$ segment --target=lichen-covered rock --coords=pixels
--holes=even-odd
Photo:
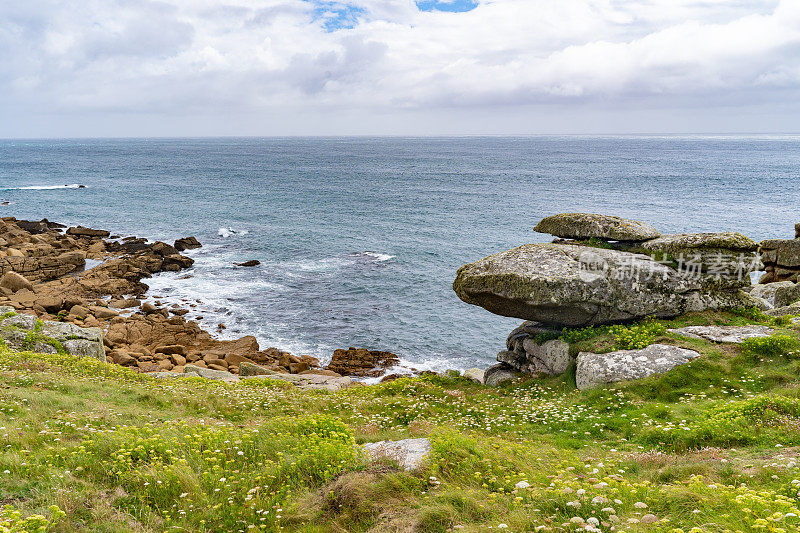
[[[497,357],[498,361],[507,364],[517,370],[526,374],[534,374],[541,373],[549,375],[561,375],[568,369],[570,361],[569,346],[566,342],[558,339],[548,340],[539,345],[532,336],[523,340],[522,350],[510,351],[501,351]]]
[[[465,302],[483,307],[492,313],[559,326],[581,326],[614,323],[648,316],[673,317],[687,312],[713,308],[753,305],[749,295],[736,290],[724,291],[706,290],[701,280],[681,275],[678,271],[645,255],[574,245],[548,244],[529,244],[489,256],[459,269],[452,289]]]
[[[722,232],[720,233],[693,233],[666,235],[636,245],[636,250],[654,256],[657,260],[673,262],[679,270],[691,275],[715,278],[725,286],[741,286],[750,285],[749,273],[760,269],[761,264],[755,252],[759,247],[756,242],[737,232]]]
[[[596,214],[576,213],[563,213],[542,219],[534,229],[534,231],[550,234],[558,237],[572,239],[584,239],[595,238],[603,240],[620,241],[643,241],[659,237],[660,233],[655,228],[648,224],[640,221],[630,220],[614,216]]]
[[[0,309],[0,337],[14,350],[28,350],[43,353],[57,353],[61,351],[74,355],[94,358],[102,361],[106,361],[102,333],[99,328],[82,328],[72,324],[52,321],[42,321],[31,315],[21,314],[14,314],[14,308],[3,305]]]
[[[462,376],[476,383],[480,384],[484,384],[484,370],[477,368],[473,368],[465,370]]]
[[[363,445],[366,452],[375,459],[380,458],[388,458],[396,461],[407,471],[415,470],[421,466],[424,460],[431,451],[431,446],[430,441],[426,438],[419,438],[415,439],[407,439],[396,441],[383,441],[372,443],[368,443]]]
[[[506,363],[499,363],[488,368],[484,372],[484,385],[495,387],[507,382],[513,381],[522,376]]]
[[[656,374],[664,373],[679,365],[685,364],[701,355],[697,352],[669,345],[653,344],[642,350],[625,350],[602,354],[583,352],[579,353],[577,358],[576,379],[576,385],[578,389],[583,390],[616,382],[643,378]]]
[[[671,333],[686,337],[702,339],[720,343],[740,343],[750,338],[763,337],[767,337],[773,334],[774,330],[766,326],[760,325],[736,326],[713,326],[690,326],[667,330]]]
[[[194,375],[208,379],[217,380],[228,382],[235,382],[239,381],[239,377],[226,371],[211,369],[189,364],[186,364],[183,370],[184,374]]]
[[[772,307],[785,307],[800,300],[800,285],[792,281],[781,281],[771,283],[755,285],[750,292],[751,296],[762,298],[771,304]]]

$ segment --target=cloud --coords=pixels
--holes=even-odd
[[[467,114],[472,109],[511,106],[545,106],[678,107],[778,105],[795,103],[800,89],[800,3],[795,0],[424,0],[160,0],[35,0],[0,4],[0,112],[17,118],[37,114],[80,115],[110,113],[180,115],[197,114],[320,112],[351,110],[385,112],[457,109]]]

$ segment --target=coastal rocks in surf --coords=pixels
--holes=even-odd
[[[342,349],[335,350],[330,362],[324,369],[346,376],[369,377],[377,377],[383,375],[387,369],[399,363],[399,357],[391,352],[381,351],[373,351],[361,348],[350,347],[346,350]]]
[[[534,231],[550,234],[560,238],[581,240],[594,238],[609,241],[643,241],[659,237],[660,233],[655,228],[648,224],[640,221],[630,220],[614,216],[582,213],[564,213],[543,218],[535,227]]]
[[[93,237],[106,238],[110,236],[110,232],[105,230],[94,229],[88,228],[81,226],[71,227],[66,230],[66,234],[71,236],[82,237]]]
[[[652,375],[664,373],[676,367],[687,363],[701,355],[697,352],[669,345],[654,344],[640,350],[624,350],[603,354],[584,352],[579,353],[577,357],[576,380],[577,389],[584,390],[600,386],[606,384],[644,378]]]
[[[195,236],[191,236],[178,239],[174,242],[174,248],[179,252],[187,250],[192,249],[200,248],[202,245]]]
[[[713,308],[747,306],[752,302],[748,294],[734,290],[706,290],[699,279],[683,275],[679,271],[648,256],[615,250],[567,244],[529,244],[489,256],[459,269],[452,288],[464,302],[483,307],[494,314],[525,319],[559,327],[567,326],[576,327],[629,321],[648,316],[673,317],[687,312]]]
[[[51,321],[42,321],[31,315],[17,314],[14,308],[7,306],[0,306],[0,338],[13,349],[20,351],[26,350],[42,353],[66,353],[83,357],[89,357],[105,361],[105,353],[102,336],[102,331],[98,328],[82,328],[69,324]]]

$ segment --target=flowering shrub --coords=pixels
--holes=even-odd
[[[757,337],[746,339],[741,345],[742,354],[745,358],[754,363],[764,359],[769,358],[785,356],[789,358],[793,358],[797,356],[796,352],[800,347],[800,340],[785,334],[780,334],[767,337]]]
[[[49,519],[42,515],[32,515],[25,517],[22,516],[22,512],[9,505],[0,508],[0,533],[44,533],[51,528],[49,527],[66,515],[56,506],[51,506],[50,509],[51,518]]]

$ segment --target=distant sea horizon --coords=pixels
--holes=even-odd
[[[554,135],[187,137],[24,139],[0,139],[0,196],[2,215],[103,228],[121,236],[132,235],[167,241],[194,234],[205,246],[190,253],[197,261],[192,272],[162,274],[148,280],[151,295],[198,306],[191,316],[211,331],[224,322],[223,339],[255,334],[262,347],[273,346],[326,359],[334,349],[355,346],[396,352],[408,367],[438,370],[490,365],[519,319],[499,317],[459,301],[450,287],[458,266],[524,243],[552,240],[531,230],[541,217],[561,212],[594,212],[647,221],[664,233],[737,230],[755,239],[794,236],[794,224],[800,221],[800,134],[566,134]],[[256,268],[236,268],[233,263],[253,259],[262,263]]]

